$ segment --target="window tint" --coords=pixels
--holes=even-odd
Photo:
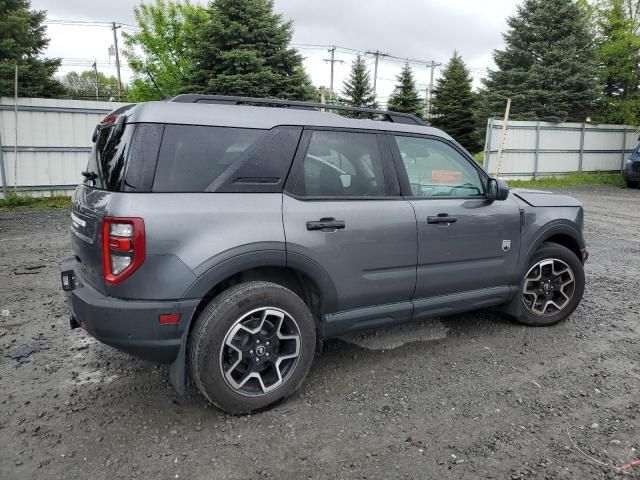
[[[174,125],[166,125],[159,154],[153,187],[153,191],[160,192],[203,192],[237,162],[245,152],[264,134],[264,130],[198,126]]]
[[[98,135],[92,147],[87,167],[87,171],[96,174],[94,179],[85,181],[88,185],[92,185],[98,188],[113,191],[120,190],[124,176],[129,147],[134,130],[134,125],[126,125],[120,136],[113,134],[116,130],[113,125],[107,127],[103,127],[99,129]]]
[[[295,193],[303,196],[336,197],[357,197],[382,196],[386,194],[382,162],[376,134],[324,131],[314,131],[311,137],[308,149],[303,161],[303,172],[294,189]]]
[[[479,173],[462,154],[446,143],[433,139],[396,136],[395,139],[407,172],[413,195],[421,197],[446,196],[462,197],[482,195],[484,191]]]

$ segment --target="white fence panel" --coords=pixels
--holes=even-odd
[[[91,136],[96,124],[110,111],[125,104],[121,103],[31,98],[19,98],[17,120],[17,165],[15,156],[16,122],[13,98],[0,98],[0,152],[3,162],[7,189],[12,192],[17,181],[17,191],[37,195],[67,194],[81,181],[80,172],[86,168],[88,154],[91,148]],[[0,186],[3,179],[0,175]]]
[[[540,176],[560,175],[577,171],[620,171],[626,159],[635,148],[638,142],[638,127],[622,125],[595,125],[587,123],[558,123],[527,121],[508,121],[499,169],[499,175],[506,178],[530,179]],[[484,166],[491,174],[495,174],[498,168],[498,152],[502,138],[503,121],[489,118],[486,138]]]

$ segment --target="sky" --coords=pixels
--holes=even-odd
[[[411,63],[419,89],[424,93],[429,82],[430,72],[426,64],[432,60],[445,65],[455,49],[459,52],[469,67],[476,87],[480,86],[480,78],[486,75],[486,68],[493,68],[492,51],[503,47],[502,33],[506,30],[506,18],[516,12],[517,0],[326,0],[315,2],[304,0],[275,0],[275,10],[294,23],[293,44],[305,58],[305,67],[315,86],[330,86],[330,66],[324,60],[330,57],[326,46],[334,45],[362,52],[376,51],[398,57],[421,61]],[[78,22],[118,22],[126,32],[135,27],[133,8],[140,0],[111,0],[104,2],[85,0],[32,0],[32,8],[48,12],[48,33],[50,44],[44,55],[63,59],[62,73],[90,69],[95,58],[99,70],[108,75],[116,72],[114,58],[109,56],[109,47],[113,45],[113,33],[107,24]],[[377,81],[377,93],[380,103],[384,104],[391,93],[404,60],[380,56]],[[335,58],[345,63],[335,63],[334,90],[339,92],[348,74],[355,52],[338,48]],[[123,64],[121,69],[123,81],[129,80],[132,73],[121,56]],[[374,56],[367,54],[366,59],[373,77]],[[60,24],[64,20],[77,22],[73,24]],[[436,80],[442,67],[435,68]],[[205,0],[194,0],[194,3],[205,4]]]

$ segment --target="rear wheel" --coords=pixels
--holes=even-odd
[[[534,326],[546,326],[554,324],[563,320],[570,316],[580,303],[584,292],[585,280],[583,266],[574,253],[564,246],[552,243],[545,243],[536,251],[531,260],[522,281],[521,290],[522,312],[518,320],[524,324]]]
[[[212,300],[199,316],[192,332],[189,345],[189,359],[191,375],[198,389],[207,400],[221,409],[234,414],[247,413],[267,407],[289,396],[298,389],[308,372],[315,352],[315,324],[308,308],[296,294],[279,285],[266,282],[248,282],[231,288]]]
[[[626,184],[628,188],[637,188],[638,186],[638,182],[636,181],[629,180],[625,180]]]

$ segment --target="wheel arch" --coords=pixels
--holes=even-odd
[[[261,250],[232,257],[214,266],[201,275],[185,292],[184,297],[201,299],[193,314],[184,327],[180,351],[170,370],[170,381],[178,393],[184,394],[186,382],[186,350],[188,346],[188,339],[196,318],[211,300],[227,289],[235,285],[249,281],[266,281],[278,284],[291,290],[303,299],[311,311],[316,324],[318,339],[320,334],[320,324],[324,313],[335,311],[337,303],[336,289],[327,272],[312,259],[300,254],[291,254],[278,250]]]
[[[572,223],[557,221],[545,225],[537,234],[534,238],[525,254],[522,258],[522,264],[525,269],[534,254],[543,243],[548,242],[555,243],[564,246],[573,252],[582,263],[582,251],[585,247],[585,243],[580,229]]]
[[[555,243],[563,246],[567,248],[575,254],[580,262],[583,262],[582,251],[585,247],[585,243],[580,229],[574,224],[566,221],[559,220],[548,223],[540,229],[529,244],[528,249],[522,251],[525,253],[521,256],[522,273],[521,271],[520,279],[525,274],[532,257],[539,248],[545,243]],[[509,314],[517,317],[521,315],[522,309],[522,305],[520,301],[520,284],[511,301],[503,306],[502,310]]]

